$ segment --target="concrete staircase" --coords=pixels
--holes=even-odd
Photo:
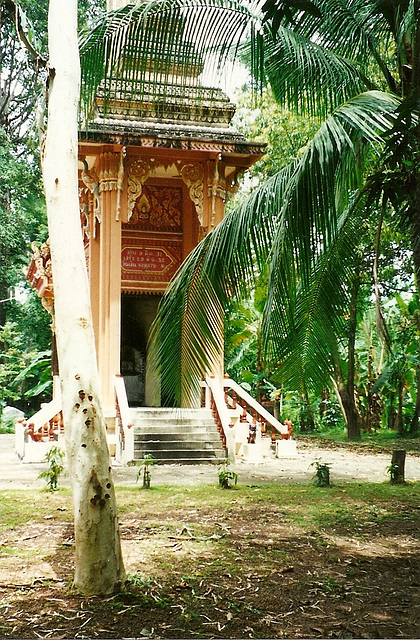
[[[134,461],[141,461],[145,454],[153,454],[156,464],[220,464],[226,460],[226,452],[223,448],[211,411],[207,409],[176,409],[154,408],[131,408],[130,412],[134,431]]]

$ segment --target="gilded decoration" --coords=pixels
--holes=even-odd
[[[79,188],[79,205],[81,225],[83,236],[84,243],[85,247],[89,243],[90,235],[90,231],[89,224],[91,213],[93,207],[92,196],[91,192],[86,188]]]
[[[105,152],[100,154],[99,159],[98,175],[99,177],[99,192],[118,190],[118,183],[121,159],[121,154],[113,152]]]
[[[52,315],[54,308],[54,292],[52,274],[52,270],[49,239],[38,248],[34,241],[31,246],[33,253],[29,266],[26,272],[26,278],[37,292],[38,297],[39,297],[44,308]]]
[[[99,193],[113,191],[117,191],[116,221],[120,219],[121,207],[121,197],[123,189],[124,175],[124,161],[126,150],[124,146],[119,153],[113,152],[106,152],[99,154],[98,173]],[[96,216],[99,221],[101,220]]]
[[[138,202],[142,195],[146,181],[155,174],[155,169],[162,166],[166,168],[173,162],[169,161],[158,161],[153,158],[147,159],[140,157],[133,157],[128,160],[127,167],[128,217],[130,222],[135,208],[138,208]],[[203,165],[199,163],[183,164],[177,161],[176,164],[179,175],[189,190],[189,195],[194,205],[201,225],[203,225],[204,201],[204,178],[205,174]],[[144,197],[141,200],[141,207],[147,206]]]
[[[204,221],[203,217],[204,209],[204,169],[202,163],[196,163],[192,164],[188,164],[184,165],[179,168],[179,174],[189,190],[189,194],[191,199],[194,204],[201,226],[203,226]]]
[[[152,172],[152,164],[151,159],[146,159],[138,157],[131,157],[128,162],[127,173],[128,216],[128,220],[130,221],[137,201],[141,196],[144,184]]]
[[[212,229],[215,225],[216,215],[216,198],[218,197],[225,201],[226,197],[226,182],[220,174],[219,165],[219,160],[210,163],[210,183],[208,189],[208,194],[211,199],[211,216],[210,225]]]
[[[101,211],[99,194],[100,192],[99,178],[94,169],[89,171],[87,162],[83,160],[84,169],[81,175],[82,180],[84,184],[93,197],[93,203],[94,216],[100,223],[101,219]]]
[[[165,230],[177,232],[181,232],[182,228],[182,189],[175,187],[168,187],[149,185],[145,185],[140,196],[135,203],[130,221],[130,225],[151,230]]]
[[[119,165],[118,169],[117,182],[117,200],[116,221],[120,220],[121,212],[121,198],[123,189],[124,179],[124,160],[126,153],[126,149],[124,146],[120,154]]]

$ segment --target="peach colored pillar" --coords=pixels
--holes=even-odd
[[[121,155],[116,152],[105,152],[100,154],[98,161],[99,188],[101,205],[101,216],[99,246],[99,271],[98,286],[99,290],[97,346],[99,372],[102,388],[102,396],[105,415],[110,417],[115,415],[115,398],[113,386],[113,377],[120,372],[120,327],[121,305],[121,225],[117,211],[119,199],[119,188],[118,177]]]

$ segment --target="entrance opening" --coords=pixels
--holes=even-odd
[[[156,375],[151,372],[147,372],[147,346],[151,325],[156,316],[158,306],[161,296],[154,294],[131,294],[123,293],[121,303],[121,374],[124,378],[128,400],[130,406],[160,406],[160,385]]]

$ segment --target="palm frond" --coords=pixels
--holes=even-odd
[[[378,9],[378,0],[352,0],[317,0],[316,5],[318,16],[313,11],[289,7],[286,12],[283,6],[295,3],[279,3],[271,11],[269,24],[273,25],[273,43],[267,47],[266,58],[269,62],[268,72],[278,100],[287,99],[289,104],[299,108],[306,108],[312,113],[327,114],[341,102],[355,95],[362,89],[382,88],[371,79],[384,80],[389,90],[395,92],[397,84],[388,66],[387,57],[383,55],[390,47],[393,35],[384,16]],[[279,15],[276,19],[276,10]]]
[[[321,380],[323,371],[330,371],[333,337],[338,335],[342,316],[338,311],[344,307],[349,292],[348,279],[350,260],[332,269],[330,265],[342,262],[343,252],[353,257],[359,239],[356,226],[353,236],[353,215],[359,210],[352,203],[357,200],[365,177],[364,163],[377,144],[379,152],[380,135],[391,128],[398,102],[390,95],[371,92],[359,96],[338,109],[323,124],[307,148],[296,169],[283,202],[283,212],[273,240],[267,302],[264,317],[263,336],[266,351],[271,351],[271,359],[289,361],[287,372],[289,377],[293,368],[296,376],[303,375],[309,362],[313,367],[313,380]]]
[[[305,281],[307,269],[310,274],[313,259],[328,241],[335,235],[338,218],[349,203],[349,197],[361,184],[364,174],[363,160],[372,150],[381,140],[380,134],[390,129],[398,103],[391,95],[374,92],[369,92],[358,96],[339,108],[321,126],[318,132],[311,141],[299,161],[282,203],[284,211],[284,227],[278,227],[276,236],[273,241],[273,260],[276,264],[284,250],[285,235],[291,236],[286,244],[293,248],[295,261],[299,258],[299,277]]]
[[[300,280],[298,269],[292,273],[294,279],[285,277],[280,264],[276,267],[279,274],[274,284],[273,294],[274,306],[266,316],[266,349],[270,360],[278,363],[274,379],[287,380],[288,388],[300,390],[304,387],[319,393],[327,384],[334,370],[335,361],[339,353],[339,338],[347,335],[347,323],[345,313],[350,295],[350,286],[355,267],[360,259],[360,247],[363,234],[363,210],[356,198],[341,216],[335,236],[316,256],[307,283]],[[343,260],[343,254],[348,258]]]
[[[210,235],[204,240],[188,257],[162,299],[158,316],[153,325],[150,338],[149,365],[154,371],[160,371],[162,396],[172,406],[190,406],[197,393],[204,371],[208,371],[220,358],[220,345],[223,340],[223,311],[221,307],[220,296],[215,291],[212,282],[202,268],[203,260],[207,252]]]
[[[350,3],[345,0],[321,0],[325,17],[320,43],[327,48],[331,48],[345,57],[371,67],[370,73],[379,73],[386,83],[386,87],[392,92],[396,91],[396,81],[392,74],[387,56],[383,53],[390,49],[395,35],[389,28],[386,17],[380,9],[381,2],[377,0],[354,0]]]
[[[366,89],[373,89],[372,82],[366,77],[361,65],[349,60],[287,28],[280,27],[274,42],[266,47],[266,71],[276,99],[280,103],[286,103],[289,107],[299,111],[303,109],[312,115],[318,115],[325,116],[338,106],[360,92]]]
[[[152,368],[160,372],[163,395],[176,405],[183,405],[196,396],[201,378],[220,357],[220,346],[223,342],[223,314],[233,296],[246,296],[253,284],[256,273],[263,268],[270,250],[278,209],[272,206],[274,194],[285,191],[294,166],[286,168],[254,192],[245,203],[229,214],[224,219],[188,256],[162,298],[157,317],[152,328],[150,342],[150,360]]]
[[[319,283],[314,289],[314,275],[322,284],[324,294],[331,287],[336,273],[328,269],[327,248],[337,246],[337,236],[343,225],[341,218],[350,203],[350,195],[362,183],[363,155],[370,153],[372,145],[380,143],[380,133],[390,126],[396,102],[391,96],[374,92],[360,96],[338,110],[323,125],[300,159],[285,168],[256,190],[236,209],[228,215],[192,252],[165,295],[158,313],[154,336],[160,334],[155,360],[163,375],[163,386],[181,402],[181,395],[196,393],[201,377],[215,359],[220,337],[220,318],[233,296],[244,297],[252,286],[257,275],[265,270],[268,262],[271,270],[265,314],[265,347],[275,359],[274,351],[280,352],[278,335],[282,340],[293,330],[297,336],[306,331],[306,361],[314,347],[308,336],[315,339],[318,334],[314,327],[320,325],[322,312],[330,319],[336,308],[328,295],[314,295],[322,289]],[[311,327],[304,322],[297,332],[295,317],[303,317],[313,308]],[[178,387],[181,370],[186,386],[181,394]]]

